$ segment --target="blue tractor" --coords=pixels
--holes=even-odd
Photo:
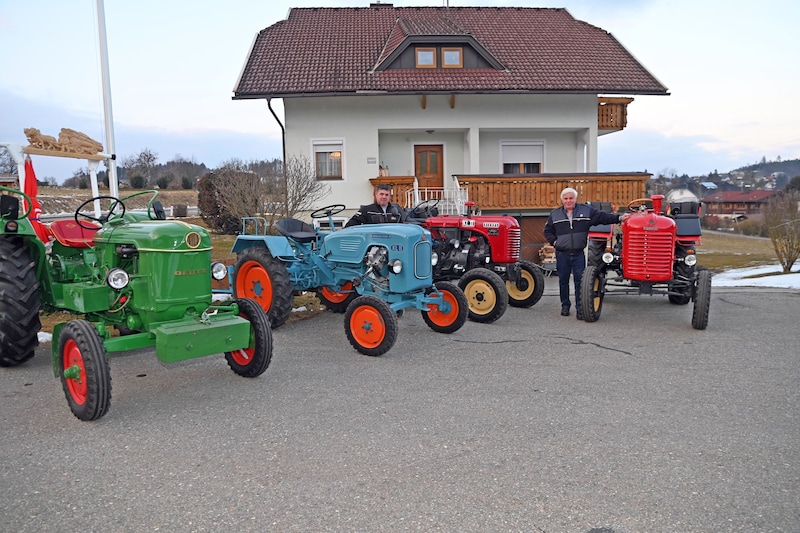
[[[260,217],[248,217],[243,220],[244,231],[237,238],[231,251],[238,255],[231,273],[231,290],[235,298],[251,298],[263,307],[273,328],[281,326],[290,315],[295,291],[315,291],[321,302],[330,310],[345,313],[344,328],[349,342],[359,353],[377,357],[388,351],[396,340],[399,316],[408,308],[419,309],[427,325],[436,332],[451,333],[460,329],[467,319],[468,303],[465,294],[457,285],[449,282],[433,282],[433,269],[436,259],[430,232],[420,226],[408,224],[382,224],[357,226],[337,230],[333,216],[343,211],[345,206],[338,203],[312,212],[311,219],[327,219],[327,230],[293,218],[280,219],[274,226],[280,235],[268,235],[266,220]]]

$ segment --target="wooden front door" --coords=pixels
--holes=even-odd
[[[443,150],[443,145],[418,145],[414,147],[415,155],[415,175],[418,179],[419,187],[434,187],[443,188],[443,164],[442,160]]]

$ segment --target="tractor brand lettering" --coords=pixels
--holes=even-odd
[[[500,227],[500,223],[498,222],[483,222],[482,225],[483,227],[488,229],[491,228],[498,228]]]
[[[380,234],[372,233],[374,234],[370,234],[370,238],[379,239],[390,239],[390,235],[386,234]]]
[[[195,270],[174,271],[174,276],[189,276],[206,274],[207,270],[205,269],[198,269],[196,270]]]
[[[469,228],[471,228],[475,227],[475,220],[471,219],[466,219],[462,221],[462,227]]]
[[[405,247],[401,244],[396,244],[390,246],[391,251],[396,252],[402,252],[404,248]]]
[[[656,226],[649,226],[642,229],[645,231],[657,231],[660,229]]]

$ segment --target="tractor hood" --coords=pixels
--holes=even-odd
[[[114,224],[108,224],[96,233],[94,240],[95,244],[132,244],[140,251],[199,251],[211,249],[211,241],[206,229],[198,226],[179,221],[155,220]]]
[[[386,224],[368,224],[349,227],[333,232],[326,236],[324,241],[325,257],[332,261],[350,263],[360,262],[370,245],[380,244],[389,249],[392,256],[401,256],[405,251],[411,251],[415,249],[415,245],[420,241],[431,242],[430,232],[420,226],[409,224],[390,223]]]

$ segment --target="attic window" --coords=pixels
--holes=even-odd
[[[462,48],[442,48],[442,68],[463,68],[463,55]]]
[[[416,48],[416,68],[437,68],[436,59],[436,48]]]

